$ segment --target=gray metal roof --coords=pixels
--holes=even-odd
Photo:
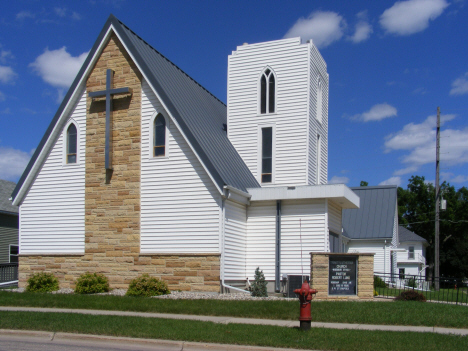
[[[16,185],[16,183],[9,181],[4,180],[0,180],[0,213],[3,212],[19,213],[17,206],[13,206],[10,200],[9,200],[14,189]]]
[[[398,230],[399,242],[427,242],[427,240],[418,235],[404,227],[400,226],[399,225]]]
[[[354,187],[350,188],[360,197],[360,209],[349,209],[343,210],[342,215],[343,234],[347,237],[353,239],[385,239],[393,237],[393,230],[397,201],[397,186],[374,186],[370,187]]]
[[[225,105],[179,68],[152,47],[111,14],[78,74],[65,97],[18,183],[12,196],[15,197],[22,186],[64,109],[68,100],[72,97],[73,93],[105,36],[111,24],[128,49],[150,84],[162,100],[170,113],[175,119],[185,135],[207,168],[217,185],[221,188],[225,185],[230,185],[245,192],[248,187],[252,188],[260,186],[257,181],[231,143],[223,129],[223,124],[227,123],[227,113]]]

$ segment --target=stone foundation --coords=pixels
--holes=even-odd
[[[156,277],[167,282],[170,290],[214,292],[220,292],[220,254],[180,254],[158,255],[140,255],[136,257],[110,257],[105,254],[93,254],[77,255],[19,256],[19,287],[26,287],[28,278],[34,273],[41,272],[53,273],[58,279],[61,288],[74,288],[76,280],[83,272],[102,273],[109,279],[111,289],[122,288],[127,288],[131,280],[144,273],[148,273],[151,277]]]
[[[337,253],[311,253],[311,271],[310,284],[313,289],[319,290],[314,299],[321,300],[373,300],[374,253],[357,253],[353,254]],[[328,289],[329,287],[329,259],[330,255],[345,256],[351,256],[358,257],[357,261],[357,295],[329,295]]]

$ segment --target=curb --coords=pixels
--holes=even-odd
[[[220,344],[213,343],[193,342],[178,341],[159,339],[151,339],[105,336],[107,335],[79,334],[56,332],[58,333],[40,331],[24,330],[0,329],[0,341],[2,336],[13,337],[21,337],[22,342],[26,336],[32,339],[44,339],[41,341],[48,341],[52,343],[57,343],[61,341],[95,342],[108,343],[116,343],[121,346],[125,344],[129,344],[142,346],[157,347],[157,350],[164,347],[164,350],[197,351],[197,350],[236,351],[248,350],[253,351],[304,351],[304,349],[278,348],[242,345]]]

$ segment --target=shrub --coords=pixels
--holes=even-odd
[[[374,297],[379,295],[377,291],[374,289],[373,291],[373,295]]]
[[[386,288],[387,286],[387,284],[378,276],[374,275],[374,289],[377,288]]]
[[[425,296],[424,295],[413,290],[410,290],[402,292],[399,296],[398,296],[394,299],[397,301],[416,301],[425,302],[426,300]]]
[[[40,272],[42,273],[37,273],[32,275],[28,280],[28,284],[25,291],[34,292],[50,292],[55,291],[59,289],[59,284],[57,278],[51,273]]]
[[[148,274],[144,274],[136,278],[131,281],[128,289],[126,295],[131,296],[143,296],[148,297],[169,294],[170,292],[166,283],[165,282],[154,277],[150,277]]]
[[[88,294],[108,292],[109,290],[109,283],[107,278],[103,274],[86,272],[79,277],[77,281],[75,289],[75,293],[82,294]]]
[[[255,279],[251,286],[251,294],[252,296],[261,297],[267,297],[267,283],[264,276],[263,271],[261,271],[258,266],[255,272]]]
[[[413,277],[406,280],[406,285],[410,287],[415,288],[417,287],[417,283],[415,278]]]

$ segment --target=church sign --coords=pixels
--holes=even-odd
[[[357,286],[356,282],[357,274],[357,256],[329,256],[329,295],[357,295]]]

